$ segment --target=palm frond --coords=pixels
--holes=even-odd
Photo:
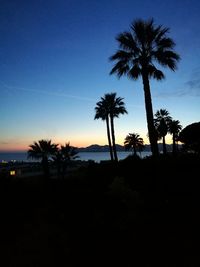
[[[175,45],[174,41],[170,38],[168,37],[163,37],[163,38],[157,41],[157,45],[158,49],[163,49],[161,50],[169,49],[173,49]]]
[[[118,40],[119,46],[119,47],[123,49],[123,51],[126,51],[130,53],[130,51],[133,56],[137,56],[140,51],[139,47],[137,46],[137,42],[135,40],[133,36],[130,32],[124,32],[120,34],[116,37],[117,42]]]
[[[114,66],[110,72],[110,75],[115,74],[120,78],[122,76],[128,73],[130,68],[128,64],[128,62],[127,62],[123,60],[124,61],[118,61]]]
[[[124,75],[125,75],[134,80],[138,79],[142,72],[143,66],[147,69],[149,65],[152,66],[154,61],[158,62],[162,67],[167,67],[173,71],[177,69],[177,63],[180,59],[179,55],[173,51],[175,44],[173,40],[167,36],[169,29],[164,27],[161,25],[155,26],[153,18],[146,21],[140,19],[132,22],[130,29],[130,33],[126,31],[120,34],[116,38],[120,48],[114,55],[109,58],[116,63],[110,72],[110,74],[116,74],[119,78]],[[164,73],[156,68],[153,72],[151,67],[149,71],[148,75],[153,78],[160,80],[164,78]]]
[[[158,70],[155,66],[150,64],[149,66],[148,64],[148,71],[149,77],[153,77],[154,79],[161,80],[165,78],[164,73],[160,70]]]
[[[160,64],[165,67],[169,67],[171,70],[175,71],[177,68],[177,63],[180,59],[180,56],[176,53],[170,50],[163,50],[159,49],[156,51],[154,51],[153,56],[154,59]]]
[[[130,70],[128,72],[128,77],[131,79],[136,80],[142,75],[142,71],[138,64],[134,64]]]

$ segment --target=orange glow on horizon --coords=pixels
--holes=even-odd
[[[85,136],[83,136],[81,142],[79,137],[75,137],[68,140],[66,138],[65,140],[57,138],[51,138],[52,142],[60,145],[64,145],[64,144],[69,142],[71,146],[78,147],[78,148],[82,147],[86,147],[95,144],[102,145],[108,145],[107,137],[105,135],[103,138],[97,137],[93,137],[89,138]],[[37,140],[30,141],[30,140],[18,143],[12,142],[3,144],[3,146],[1,143],[0,152],[24,152],[28,151],[29,147],[29,145],[33,144],[34,142],[43,139],[49,139],[47,138],[40,138]],[[124,143],[124,136],[116,136],[116,144],[122,145],[123,147]],[[166,144],[172,144],[172,136],[167,134],[166,139]],[[150,144],[148,139],[145,135],[141,135],[141,136],[144,140],[144,144],[146,145]],[[159,140],[158,143],[162,143],[162,140]]]

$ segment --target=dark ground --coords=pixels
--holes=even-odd
[[[193,155],[186,155],[175,158],[170,157],[155,159],[146,159],[142,160],[130,158],[115,164],[106,162],[99,164],[92,163],[87,167],[80,168],[63,181],[55,180],[44,182],[40,176],[33,179],[1,179],[0,186],[1,203],[0,240],[1,250],[0,266],[115,266],[200,266],[199,252],[200,248],[199,230],[200,224],[199,214],[200,208],[199,181],[200,159]]]

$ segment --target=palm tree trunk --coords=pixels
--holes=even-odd
[[[163,136],[163,154],[166,155],[167,151],[166,149],[165,136]]]
[[[113,155],[112,146],[110,132],[109,122],[109,118],[107,115],[106,120],[107,133],[109,148],[111,160],[112,162],[114,160]]]
[[[151,96],[149,81],[148,76],[145,72],[144,70],[143,72],[142,78],[143,80],[143,85],[145,102],[146,114],[148,131],[150,144],[151,146],[151,151],[153,156],[157,156],[158,154],[157,136],[154,124],[153,113],[152,103]]]
[[[175,156],[176,153],[176,149],[177,151],[176,146],[176,140],[175,135],[174,133],[172,137],[173,139],[173,151],[172,151]]]
[[[134,154],[135,157],[137,155],[136,148],[137,147],[133,146]]]
[[[44,157],[43,156],[42,163],[42,164],[44,175],[45,180],[48,180],[50,175],[49,170],[49,165],[48,158]]]
[[[115,139],[114,124],[114,119],[112,115],[110,115],[111,129],[112,139],[113,149],[114,157],[115,161],[118,161],[117,153],[116,148]]]

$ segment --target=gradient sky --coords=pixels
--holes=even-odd
[[[147,141],[147,132],[143,90],[141,80],[136,82],[128,80],[126,77],[119,79],[115,76],[109,76],[113,64],[108,59],[118,48],[115,38],[118,33],[128,30],[131,22],[138,18],[147,19],[153,17],[156,23],[170,28],[170,35],[174,40],[176,44],[175,50],[179,53],[182,59],[178,65],[178,70],[174,72],[162,69],[167,76],[163,82],[151,81],[151,89],[154,112],[161,108],[167,109],[173,118],[179,120],[184,127],[189,124],[200,120],[200,15],[200,0],[192,0],[160,1],[128,0],[121,1],[114,0],[0,0],[0,93],[0,150],[12,150],[27,149],[29,144],[40,139],[51,139],[55,142],[64,144],[69,141],[72,146],[86,146],[96,143],[102,145],[107,143],[105,122],[94,120],[94,109],[97,101],[106,93],[117,92],[117,96],[123,97],[129,114],[115,120],[116,142],[122,145],[126,134],[136,132]]]

